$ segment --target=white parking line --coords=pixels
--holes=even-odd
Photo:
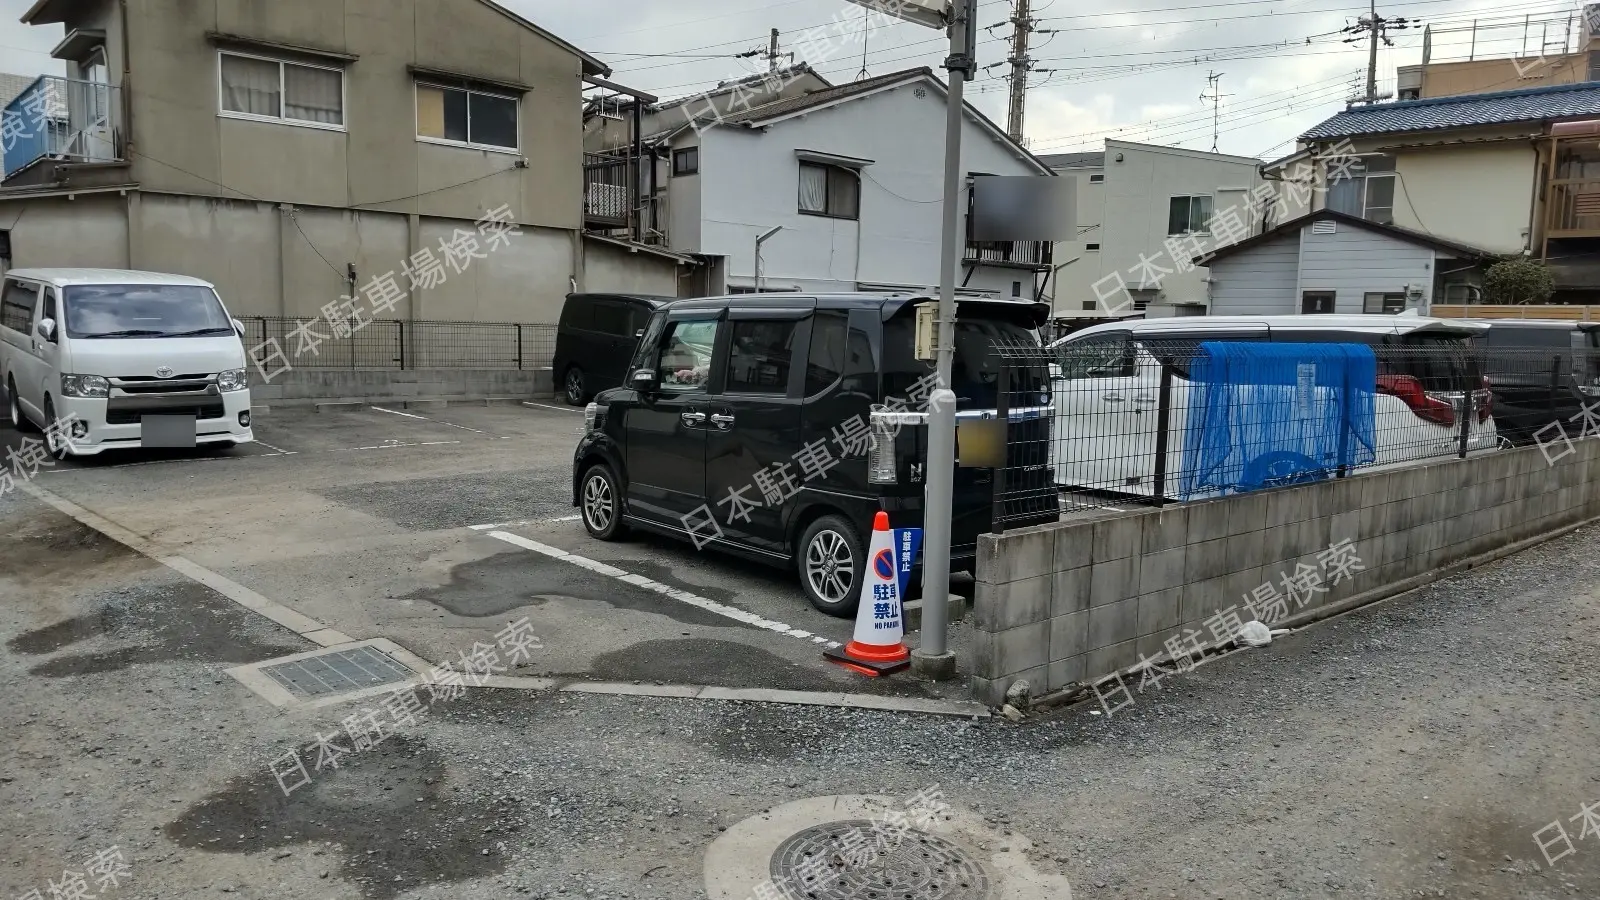
[[[373,410],[403,417],[420,420],[468,431],[477,434],[494,437],[488,432],[449,422],[424,416],[374,406],[369,407]]]
[[[580,514],[561,517],[542,519],[533,519],[499,523],[468,526],[471,530],[480,531],[487,531],[522,526],[573,522],[582,520]]]
[[[277,455],[296,455],[298,451],[287,451],[272,445],[258,439],[254,443],[258,443],[267,448],[276,451]]]
[[[570,413],[582,414],[585,410],[569,407],[561,407],[550,405],[537,403],[530,401],[522,401],[521,405],[528,407],[555,410]]]
[[[371,409],[380,412],[414,419],[427,421],[426,417],[375,406],[372,406]]]
[[[492,531],[488,536],[515,546],[570,563],[620,581],[663,594],[668,597],[744,624],[836,649],[840,644],[802,630],[678,589],[557,548],[501,531]]]

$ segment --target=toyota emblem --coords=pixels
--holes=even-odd
[[[155,372],[156,376],[160,378],[170,378],[175,374],[173,369],[164,366],[156,369]]]

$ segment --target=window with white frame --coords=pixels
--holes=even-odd
[[[1209,195],[1183,195],[1171,197],[1169,207],[1169,235],[1194,234],[1209,233],[1212,214],[1213,198]]]
[[[1357,216],[1382,224],[1393,224],[1397,174],[1394,157],[1371,155],[1352,159],[1348,157],[1336,164],[1330,161],[1327,167],[1328,187],[1326,205],[1328,209]]]
[[[418,82],[416,87],[417,133],[420,139],[498,150],[516,150],[519,146],[519,101],[516,97]]]
[[[344,72],[340,68],[325,67],[230,52],[219,52],[220,110],[225,116],[327,128],[344,128]]]

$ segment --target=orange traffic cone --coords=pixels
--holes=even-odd
[[[898,567],[887,512],[879,511],[876,515],[866,563],[862,570],[860,601],[853,639],[841,649],[824,650],[825,657],[861,674],[874,677],[909,666],[910,652],[904,644],[903,607],[899,587]]]

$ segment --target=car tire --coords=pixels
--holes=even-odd
[[[591,536],[604,541],[616,541],[623,535],[625,528],[622,522],[621,509],[622,496],[619,480],[609,465],[598,463],[585,470],[580,483],[579,496],[580,513],[585,529]]]
[[[10,422],[13,428],[20,433],[35,433],[37,429],[21,408],[14,380],[8,377],[6,391]]]
[[[584,406],[590,398],[586,388],[586,382],[583,370],[577,366],[569,366],[563,378],[563,397],[568,404],[574,406]]]
[[[50,456],[58,462],[64,462],[73,459],[75,455],[71,450],[67,442],[59,437],[60,429],[55,426],[58,421],[53,405],[53,401],[47,396],[45,400],[44,411],[46,420],[52,424],[45,431],[45,440],[46,448]]]
[[[865,548],[854,525],[841,515],[826,515],[811,523],[804,531],[798,543],[795,555],[798,574],[806,597],[813,607],[828,615],[843,618],[854,615],[859,604],[859,579],[865,563]]]

